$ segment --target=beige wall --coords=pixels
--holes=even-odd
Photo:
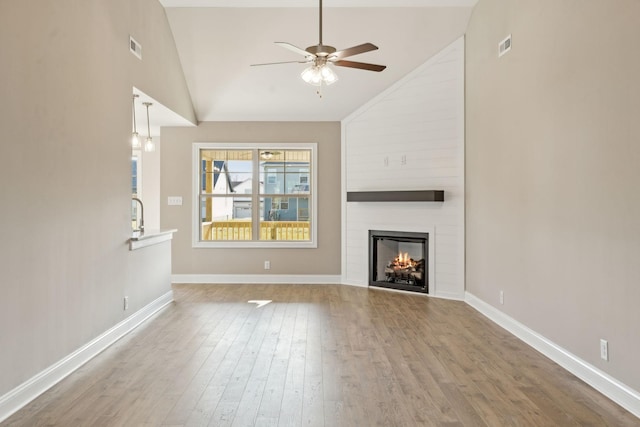
[[[161,228],[175,228],[179,230],[173,241],[173,274],[246,274],[339,275],[341,270],[340,239],[341,232],[340,217],[341,190],[340,169],[340,122],[203,122],[196,128],[162,128],[161,187]],[[191,247],[193,190],[192,185],[192,145],[196,142],[318,142],[318,249],[195,249]],[[166,206],[167,196],[183,196],[183,206]],[[265,259],[271,261],[271,268],[268,272],[263,269]]]
[[[0,204],[0,396],[27,380],[104,332],[138,309],[169,290],[169,269],[152,269],[168,278],[161,287],[140,279],[140,269],[150,271],[142,251],[128,252],[127,241],[130,234],[130,148],[132,87],[136,86],[190,120],[195,120],[189,96],[163,9],[157,0],[29,0],[15,1],[1,0],[0,6]],[[130,33],[144,46],[142,63],[127,51]],[[166,256],[170,246],[162,245],[149,250],[152,256]],[[123,311],[124,295],[130,296],[130,311]]]
[[[640,3],[636,0],[554,1],[480,0],[472,15],[467,34],[466,163],[467,290],[591,364],[640,391],[640,335],[638,331],[640,291],[640,109],[640,58],[638,54]],[[498,60],[497,43],[512,32],[513,50]],[[609,340],[610,362],[600,360],[599,339]],[[499,291],[504,290],[504,305],[499,305]]]

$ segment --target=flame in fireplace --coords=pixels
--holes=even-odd
[[[396,258],[395,258],[393,263],[394,267],[401,268],[406,268],[413,267],[413,260],[409,257],[408,253],[404,253],[404,255],[401,251]]]

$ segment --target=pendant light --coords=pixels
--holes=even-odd
[[[133,130],[132,134],[131,143],[133,149],[139,149],[141,146],[139,135],[137,131],[136,119],[135,108],[135,100],[140,96],[136,94],[133,94]]]
[[[145,105],[147,114],[148,136],[145,143],[144,148],[145,152],[151,152],[155,151],[155,143],[153,142],[150,130],[149,109],[149,107],[154,104],[148,102],[144,102],[143,105]]]

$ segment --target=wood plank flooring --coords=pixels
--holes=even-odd
[[[175,302],[0,425],[9,426],[405,426],[639,426],[640,420],[476,312],[465,303],[381,290],[332,285],[174,285]],[[271,304],[258,308],[247,300],[274,300]]]

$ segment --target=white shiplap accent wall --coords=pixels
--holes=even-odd
[[[343,171],[343,281],[348,284],[364,286],[368,285],[368,230],[427,231],[435,242],[434,282],[430,282],[430,295],[464,300],[464,38],[461,37],[403,79],[344,120],[342,129]],[[445,190],[444,203],[413,202],[393,203],[346,203],[346,191],[373,191],[378,190]]]

